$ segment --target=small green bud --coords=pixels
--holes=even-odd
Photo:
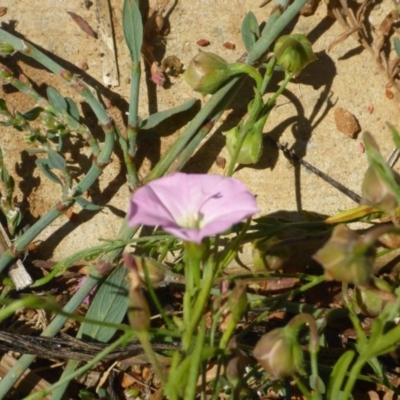
[[[356,287],[354,290],[354,298],[356,305],[362,314],[368,317],[374,318],[378,316],[382,311],[387,302],[374,290]],[[389,283],[382,279],[376,278],[374,280],[374,285],[379,289],[388,293],[392,293],[392,289]]]
[[[318,59],[313,52],[311,44],[305,36],[301,34],[283,35],[277,40],[273,51],[277,61],[277,64],[283,68],[287,72],[297,75],[309,64]]]
[[[207,52],[199,52],[190,62],[186,70],[182,76],[183,78],[194,90],[199,92],[204,95],[216,92],[229,77],[228,64],[223,58],[215,54]]]
[[[303,352],[300,344],[298,343],[296,335],[297,331],[288,327],[283,328],[277,328],[264,335],[257,343],[254,349],[253,354],[261,366],[271,377],[280,378],[288,377],[297,374],[303,374]]]
[[[10,44],[5,42],[0,42],[0,55],[4,57],[8,55],[10,55],[14,53],[15,52],[15,48]]]
[[[375,255],[375,251],[371,246],[364,243],[363,238],[343,225],[339,225],[334,228],[331,239],[312,257],[323,266],[327,279],[332,280],[336,280],[346,283],[350,283],[361,286],[367,286],[371,279]]]
[[[258,126],[255,124],[253,129],[247,133],[239,152],[236,162],[244,165],[253,164],[257,163],[261,155],[263,146],[262,137],[262,132],[259,131]],[[235,153],[239,141],[240,129],[238,126],[228,131],[223,133],[226,138],[226,146],[231,157],[233,157]]]
[[[11,79],[12,77],[13,79],[13,74],[11,70],[7,67],[3,65],[2,65],[0,69],[0,78],[6,80],[6,81]]]

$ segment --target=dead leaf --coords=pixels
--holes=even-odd
[[[67,12],[75,22],[80,28],[83,31],[90,36],[96,39],[97,39],[97,35],[87,22],[80,16],[78,14],[69,11]]]
[[[379,27],[379,29],[385,36],[389,35],[390,32],[394,23],[397,21],[398,17],[397,12],[394,10],[392,10],[384,19]]]
[[[356,27],[347,31],[342,34],[336,39],[328,46],[328,52],[329,52],[338,45],[343,42],[350,36],[355,32],[359,31],[359,27]]]

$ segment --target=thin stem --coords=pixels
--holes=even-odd
[[[139,331],[135,333],[142,345],[144,353],[145,353],[157,376],[160,380],[164,387],[167,383],[167,378],[163,369],[157,359],[156,354],[153,349],[151,343],[149,339],[149,335],[147,331]]]
[[[199,373],[199,369],[201,365],[202,361],[202,352],[206,335],[206,326],[204,318],[200,321],[198,334],[196,338],[196,343],[193,352],[191,356],[191,363],[189,371],[189,375],[184,394],[184,398],[190,400],[195,399],[197,390],[197,384]]]
[[[127,140],[127,149],[123,147],[125,163],[127,167],[128,176],[127,174],[128,185],[131,190],[135,189],[138,179],[135,163],[137,137],[139,130],[138,108],[139,104],[139,89],[141,72],[140,61],[132,63],[131,74],[131,79],[130,98],[128,119]]]

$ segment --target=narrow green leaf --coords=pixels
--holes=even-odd
[[[58,169],[62,171],[66,170],[66,162],[64,158],[58,153],[52,149],[50,147],[47,151],[47,152],[49,159],[49,166],[52,168]]]
[[[73,117],[76,121],[79,121],[80,117],[79,111],[77,106],[76,104],[71,98],[67,97],[65,99],[67,103],[67,111],[69,115]]]
[[[0,171],[1,181],[6,182],[8,182],[10,178],[10,174],[9,176],[8,172],[6,168],[0,168]]]
[[[60,179],[52,172],[49,166],[49,161],[46,159],[37,159],[35,162],[36,164],[45,176],[50,180],[58,184],[62,185],[62,183]]]
[[[394,40],[394,48],[398,57],[400,57],[400,42],[399,38],[395,37]]]
[[[355,350],[348,350],[341,356],[334,366],[330,376],[329,381],[326,398],[329,399],[339,399],[340,395],[339,393],[341,389],[344,379],[351,363],[355,355]]]
[[[398,131],[394,126],[389,123],[387,123],[387,125],[392,134],[392,137],[395,144],[398,149],[400,149],[400,136]]]
[[[180,105],[164,111],[158,112],[149,116],[147,119],[142,122],[141,129],[146,130],[151,129],[172,116],[177,114],[188,110],[194,106],[195,104],[199,102],[197,99],[192,99]]]
[[[139,63],[141,54],[141,50],[143,39],[143,29],[142,20],[139,8],[136,0],[125,0],[124,2],[122,19],[123,25],[123,29],[126,43],[129,49],[131,58],[134,63]]]
[[[95,204],[87,200],[80,196],[79,196],[75,198],[76,201],[83,209],[91,211],[97,211],[102,209],[104,207]]]
[[[38,118],[40,114],[43,110],[43,108],[39,107],[34,107],[34,108],[23,114],[23,117],[28,120],[31,121],[32,121]]]
[[[396,327],[390,330],[378,340],[374,341],[372,348],[368,349],[369,352],[371,352],[371,356],[377,357],[381,355],[387,354],[395,349],[396,345],[400,340],[400,326],[396,326]]]
[[[68,108],[67,103],[63,96],[55,89],[51,87],[47,87],[47,93],[48,99],[50,103],[57,111],[61,113],[67,111]]]
[[[115,268],[99,288],[86,314],[87,318],[104,321],[105,322],[120,323],[125,315],[128,307],[127,292],[130,283],[125,279],[128,272],[121,263],[117,268]],[[112,338],[116,331],[116,328],[107,327],[84,323],[83,322],[77,336],[79,338],[86,336],[93,339],[106,343]]]
[[[243,20],[241,29],[242,39],[245,47],[248,52],[251,48],[257,40],[260,35],[259,25],[255,16],[253,12],[249,11]]]

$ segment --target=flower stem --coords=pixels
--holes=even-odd
[[[184,394],[184,398],[190,400],[195,399],[197,390],[197,384],[199,372],[201,365],[201,361],[202,351],[204,346],[204,342],[206,334],[206,328],[205,319],[201,319],[199,326],[199,330],[198,334],[196,338],[196,343],[192,354],[188,380],[186,386]]]
[[[144,353],[145,353],[157,376],[160,380],[163,386],[167,384],[167,378],[164,371],[159,362],[149,339],[149,335],[148,331],[141,330],[136,332],[136,334],[142,346]]]
[[[207,303],[212,285],[214,276],[214,265],[211,263],[205,265],[204,270],[203,280],[201,283],[201,289],[192,310],[192,314],[190,317],[189,324],[185,326],[185,331],[183,335],[183,349],[186,353],[190,348],[193,334],[198,326],[200,320],[204,312],[205,307]]]
[[[263,79],[260,73],[253,67],[247,64],[239,63],[233,63],[228,65],[229,71],[231,76],[234,76],[240,74],[246,74],[253,78],[255,80],[257,89],[257,90],[260,94],[262,89],[263,83]]]

